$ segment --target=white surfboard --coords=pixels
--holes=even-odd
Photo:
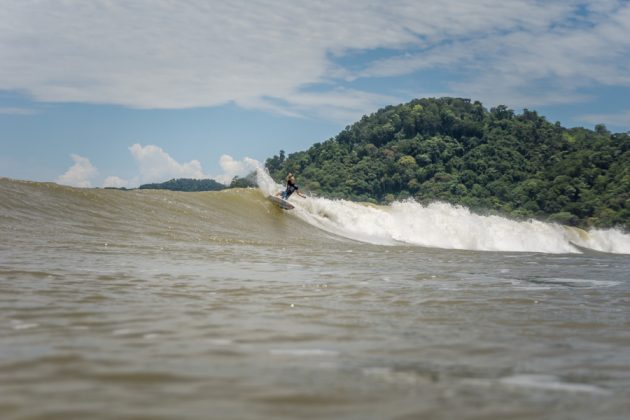
[[[267,197],[270,201],[279,207],[286,210],[290,210],[294,208],[292,204],[285,200],[279,197],[271,195]]]

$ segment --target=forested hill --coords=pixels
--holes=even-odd
[[[181,178],[179,179],[174,179],[161,183],[144,184],[139,187],[139,189],[163,189],[175,191],[197,192],[200,191],[217,191],[225,189],[225,185],[211,179],[193,179]]]
[[[603,125],[596,126],[594,131],[583,128],[564,128],[558,123],[551,123],[534,111],[524,110],[520,115],[503,106],[487,110],[478,102],[456,98],[417,99],[406,104],[386,107],[346,128],[333,139],[313,145],[309,150],[285,156],[283,152],[267,160],[266,164],[273,177],[280,182],[289,170],[297,175],[299,185],[305,190],[328,197],[362,201],[381,202],[412,198],[420,202],[439,200],[464,205],[478,212],[496,212],[523,218],[531,217],[584,227],[591,226],[603,227],[620,226],[630,230],[630,133],[611,134]]]
[[[229,186],[227,186],[212,179],[192,179],[186,178],[172,179],[168,181],[160,183],[144,184],[139,186],[139,189],[163,189],[175,191],[191,192],[210,191],[219,191],[228,188],[247,188],[256,186],[255,171],[244,177],[235,176],[232,180]]]

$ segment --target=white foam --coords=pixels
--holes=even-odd
[[[586,248],[598,251],[604,252],[624,254],[630,254],[630,235],[625,234],[619,230],[615,229],[604,230],[600,229],[593,229],[587,232],[576,228],[566,228],[567,234],[571,241],[577,245]]]
[[[11,322],[13,330],[25,330],[35,328],[39,326],[39,324],[37,323],[28,323],[18,320],[12,320]]]
[[[602,388],[592,385],[576,383],[571,383],[561,382],[557,377],[550,375],[524,374],[501,378],[498,383],[509,386],[529,388],[552,391],[557,391],[579,393],[602,394],[608,394],[609,392]]]
[[[563,278],[543,278],[539,281],[554,283],[558,283],[576,286],[586,288],[591,288],[612,287],[616,286],[621,283],[616,281],[603,280],[585,279]]]
[[[210,339],[209,338],[208,343],[215,346],[231,346],[234,344],[233,340],[227,339]]]
[[[413,385],[419,382],[425,382],[429,380],[421,376],[414,372],[408,371],[396,371],[388,367],[372,367],[370,368],[366,368],[362,370],[363,374],[367,377],[378,379],[388,382],[404,385]]]
[[[256,181],[260,190],[266,195],[272,195],[276,193],[282,189],[282,186],[278,184],[273,180],[264,166],[259,162],[253,159],[249,158],[245,158],[246,163],[256,171]]]
[[[389,206],[378,206],[347,201],[310,197],[291,201],[297,207],[292,213],[308,223],[326,231],[351,239],[379,245],[389,245],[406,244],[437,248],[493,251],[559,253],[579,253],[577,246],[604,252],[630,254],[630,236],[617,230],[595,230],[589,231],[536,221],[516,221],[496,216],[484,216],[472,213],[465,207],[438,202],[426,206],[411,200],[393,203]],[[258,187],[266,194],[273,194],[282,189],[281,185],[275,183],[263,167],[256,162]]]

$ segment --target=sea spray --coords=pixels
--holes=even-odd
[[[626,234],[619,230],[615,229],[592,229],[587,232],[577,228],[565,227],[565,231],[568,238],[571,242],[581,247],[603,252],[623,254],[630,254],[630,235]]]
[[[243,159],[247,165],[251,168],[256,171],[256,180],[258,187],[262,192],[265,196],[274,194],[282,188],[282,186],[276,183],[269,174],[266,168],[259,162],[254,159],[248,158]]]
[[[365,205],[339,200],[329,200],[318,198],[299,206],[297,214],[306,221],[328,231],[353,239],[370,243],[387,245],[406,244],[438,248],[489,251],[510,251],[558,253],[573,253],[580,252],[568,241],[562,226],[536,221],[519,222],[496,216],[483,216],[472,213],[464,207],[438,202],[425,206],[412,201],[396,202],[388,206],[379,206]]]

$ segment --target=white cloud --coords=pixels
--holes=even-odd
[[[630,2],[609,1],[605,4],[587,3],[590,12],[584,15],[576,13],[576,3],[552,4],[548,15],[541,15],[538,26],[526,22],[521,26],[506,26],[503,31],[498,25],[490,25],[486,31],[472,32],[467,36],[450,38],[443,43],[437,42],[413,54],[407,53],[374,62],[358,73],[354,77],[392,77],[430,69],[444,69],[459,74],[448,83],[452,96],[470,97],[491,104],[501,103],[516,106],[535,106],[584,101],[589,98],[580,92],[582,88],[597,86],[630,86],[630,36]],[[532,9],[519,11],[525,20],[547,10],[546,4],[537,5],[521,1],[521,5]],[[505,2],[506,7],[511,7],[513,3]],[[518,15],[509,13],[512,18]]]
[[[581,87],[597,85],[630,85],[630,4],[625,0],[557,0],[553,1],[457,0],[415,0],[343,2],[332,0],[209,1],[157,2],[151,0],[96,2],[27,2],[20,0],[5,0],[0,11],[0,89],[27,91],[39,100],[107,103],[144,108],[180,108],[221,105],[230,102],[289,115],[349,116],[375,110],[376,105],[393,102],[393,98],[338,87],[344,80],[405,75],[424,70],[446,70],[459,72],[458,83],[449,85],[453,93],[508,104],[516,98],[532,102],[574,101],[583,98],[577,92]],[[395,57],[350,68],[337,59],[379,49],[391,51]],[[312,85],[328,86],[313,93]],[[435,86],[418,86],[419,90],[433,90]],[[399,100],[415,95],[411,91]]]
[[[246,166],[243,161],[238,161],[229,155],[225,154],[220,157],[219,162],[220,166],[224,171],[225,173],[230,174],[242,174],[246,170]]]
[[[141,146],[140,144],[134,144],[129,149],[138,166],[140,174],[139,179],[140,183],[161,182],[174,178],[187,178],[200,179],[209,178],[203,172],[200,162],[197,160],[193,160],[187,163],[179,163],[161,148],[154,145]]]
[[[396,103],[398,99],[390,95],[380,95],[356,90],[336,89],[325,93],[313,92],[296,94],[292,99],[292,107],[306,113],[310,110],[316,110],[317,114],[328,119],[333,119],[346,122],[358,119],[366,112],[372,112],[380,106],[378,105]]]
[[[235,176],[244,176],[261,165],[255,160],[248,158],[241,160],[236,160],[232,156],[225,154],[220,157],[219,164],[223,173],[216,176],[210,176],[204,173],[199,160],[193,160],[187,163],[180,163],[175,160],[160,147],[153,145],[142,146],[134,143],[129,149],[138,166],[138,175],[129,180],[116,176],[108,176],[103,183],[103,187],[128,188],[136,187],[143,183],[163,182],[174,178],[213,179],[228,186]]]
[[[225,154],[220,157],[219,162],[220,167],[223,171],[223,174],[214,177],[215,180],[228,186],[232,180],[236,176],[243,176],[252,170],[251,164],[247,163],[247,160],[240,161],[236,160],[230,155]]]
[[[92,165],[89,159],[72,153],[71,157],[75,163],[62,175],[57,178],[56,182],[60,184],[77,187],[86,188],[91,187],[91,180],[98,174],[98,170]]]

